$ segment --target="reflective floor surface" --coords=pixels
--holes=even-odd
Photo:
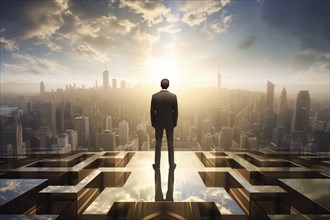
[[[329,175],[330,167],[330,154],[321,157],[310,154],[242,150],[238,152],[211,152],[175,151],[176,169],[169,168],[166,151],[162,151],[161,169],[153,169],[154,153],[150,151],[134,152],[84,152],[67,155],[57,155],[47,158],[40,157],[0,158],[0,219],[137,219],[321,219],[330,219],[330,179]]]

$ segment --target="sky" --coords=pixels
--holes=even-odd
[[[283,87],[287,87],[288,93],[308,89],[315,94],[329,94],[329,61],[330,57],[329,38],[330,3],[326,0],[295,1],[271,1],[259,0],[239,1],[235,0],[215,1],[110,1],[37,0],[22,1],[14,0],[2,0],[0,17],[1,69],[1,91],[19,91],[31,85],[38,91],[40,81],[44,82],[47,90],[58,87],[63,88],[68,84],[94,86],[96,81],[102,86],[102,74],[105,68],[109,71],[110,79],[125,80],[132,86],[140,84],[147,85],[159,84],[160,78],[169,78],[172,86],[192,85],[205,87],[216,86],[218,70],[222,77],[222,88],[238,88],[265,91],[267,79],[275,83],[275,93],[280,93]]]

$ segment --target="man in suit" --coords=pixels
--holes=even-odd
[[[168,157],[170,168],[174,168],[177,166],[174,162],[174,155],[173,136],[174,128],[177,124],[178,114],[178,108],[177,99],[176,95],[168,91],[167,89],[169,86],[169,79],[161,79],[161,86],[162,90],[159,92],[152,95],[151,106],[150,110],[151,120],[152,125],[155,129],[156,144],[155,151],[155,164],[153,164],[154,169],[160,168],[161,147],[164,128],[166,130],[166,134],[168,147]]]

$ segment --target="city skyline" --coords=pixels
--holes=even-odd
[[[88,87],[95,85],[95,80],[102,86],[102,82],[105,60],[110,79],[126,80],[133,86],[140,84],[158,85],[161,78],[168,77],[174,87],[190,86],[217,87],[217,73],[221,73],[221,88],[240,88],[252,90],[265,91],[264,82],[268,80],[276,84],[275,95],[279,94],[283,87],[287,88],[289,96],[294,96],[301,90],[309,90],[314,97],[322,96],[327,98],[329,93],[329,1],[298,1],[294,2],[274,1],[206,1],[201,5],[199,1],[190,2],[178,1],[119,1],[87,1],[83,2],[59,0],[57,1],[1,1],[1,31],[0,35],[1,49],[1,92],[8,92],[30,90],[38,91],[40,81],[44,82],[48,91],[58,88],[64,88],[68,84],[84,85]]]

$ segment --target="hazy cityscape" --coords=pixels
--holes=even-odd
[[[155,143],[154,131],[150,123],[150,105],[151,95],[159,89],[155,87],[143,87],[127,88],[127,82],[123,80],[119,82],[115,79],[109,80],[109,70],[104,70],[102,85],[90,88],[78,87],[74,85],[67,85],[65,90],[59,89],[50,92],[46,90],[47,85],[40,81],[40,93],[33,96],[1,96],[1,106],[8,105],[1,108],[1,154],[6,155],[21,155],[40,151],[53,152],[67,152],[82,149],[90,151],[116,151],[120,150],[129,151],[153,150]],[[221,74],[217,73],[218,86],[211,88],[173,88],[178,95],[178,100],[180,109],[178,126],[175,130],[175,150],[201,150],[206,151],[268,148],[304,152],[329,152],[329,103],[313,101],[308,90],[300,90],[295,99],[288,99],[286,88],[280,88],[281,92],[279,97],[274,95],[276,85],[268,80],[265,84],[265,92],[221,88]]]

